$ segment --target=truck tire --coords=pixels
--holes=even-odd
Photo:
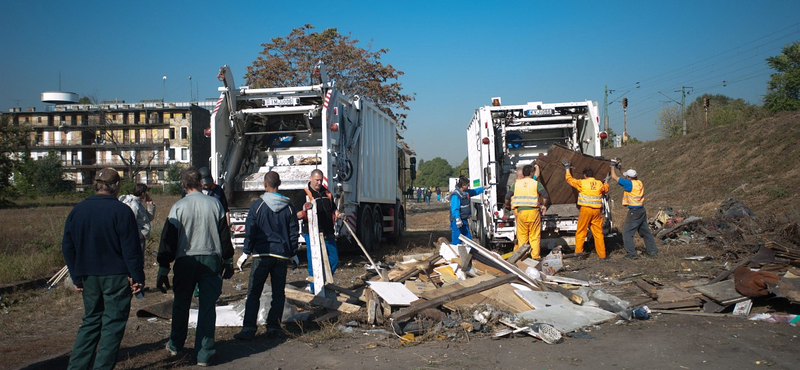
[[[471,231],[473,234],[473,240],[477,239],[478,243],[482,246],[486,247],[487,239],[486,232],[483,226],[483,220],[484,214],[481,207],[476,207],[475,211],[476,213],[476,218],[475,227],[473,227]]]
[[[374,249],[373,241],[374,237],[374,227],[372,207],[368,205],[363,205],[360,213],[359,222],[359,230],[358,237],[364,247],[368,252],[372,252]]]
[[[374,209],[373,216],[373,251],[380,248],[382,236],[383,236],[383,217],[380,205],[376,205]]]
[[[393,222],[394,230],[391,234],[387,235],[387,240],[391,242],[395,242],[401,238],[404,230],[405,230],[405,216],[401,206],[399,202],[397,202],[394,209],[393,216]]]

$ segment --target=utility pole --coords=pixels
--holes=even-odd
[[[608,105],[607,99],[608,95],[608,90],[607,85],[605,85],[604,100],[604,129],[607,133],[609,128],[607,109]]]
[[[687,94],[686,89],[692,89],[692,87],[690,87],[682,86],[682,91],[681,89],[682,95],[681,105],[682,125],[682,136],[686,136],[687,133],[686,120],[685,114],[686,116],[685,98]]]
[[[188,78],[190,83],[190,87],[189,91],[190,93],[190,97],[189,101],[191,102],[193,101],[192,90],[192,76],[189,76]]]
[[[165,99],[165,87],[167,76],[164,75],[162,78],[163,83],[162,92],[162,103],[164,103]]]

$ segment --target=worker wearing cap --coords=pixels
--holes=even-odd
[[[549,197],[543,185],[538,181],[539,165],[524,165],[518,173],[518,178],[507,194],[504,207],[515,211],[517,242],[514,247],[514,252],[522,245],[529,244],[531,248],[531,259],[540,259],[541,216],[546,212],[546,204]]]
[[[638,179],[638,175],[636,171],[632,169],[628,169],[624,174],[625,178],[620,178],[617,174],[615,168],[619,168],[617,161],[611,161],[611,176],[624,189],[623,202],[623,206],[627,206],[629,209],[623,228],[623,242],[627,253],[626,258],[633,259],[637,258],[633,237],[637,231],[644,241],[646,249],[646,254],[651,257],[657,256],[658,252],[654,238],[648,225],[646,211],[644,207],[644,188],[642,182]]]
[[[470,197],[484,193],[484,187],[480,187],[473,189],[468,189],[469,185],[469,181],[466,177],[462,176],[458,180],[455,189],[451,192],[450,201],[451,240],[453,244],[460,244],[459,236],[464,235],[468,238],[472,238],[467,221],[471,216],[471,210]]]
[[[210,173],[209,169],[207,167],[203,167],[197,170],[201,175],[201,180],[203,189],[202,191],[204,194],[212,196],[218,200],[219,200],[222,205],[226,215],[226,220],[228,225],[230,226],[230,213],[227,199],[224,192],[221,187],[216,185],[213,178]]]
[[[62,241],[62,252],[76,290],[81,291],[85,310],[82,323],[78,331],[68,365],[68,369],[88,369],[93,362],[93,369],[110,369],[115,366],[120,343],[123,337],[131,306],[131,296],[141,292],[145,282],[143,250],[140,246],[140,238],[135,217],[130,208],[116,198],[119,191],[120,176],[114,168],[105,168],[96,173],[94,186],[95,194],[77,204],[67,216]]]
[[[574,253],[582,253],[584,250],[584,244],[589,228],[591,230],[595,246],[595,250],[600,259],[605,259],[606,255],[603,231],[602,198],[609,190],[608,184],[594,178],[594,173],[592,169],[586,167],[583,171],[584,179],[575,179],[571,174],[570,163],[565,161],[564,165],[566,172],[566,181],[578,191],[578,199],[577,203],[580,208],[575,237],[576,248]]]

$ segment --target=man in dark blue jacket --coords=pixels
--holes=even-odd
[[[76,290],[82,292],[85,313],[75,341],[68,369],[110,369],[115,366],[120,343],[123,337],[131,305],[131,296],[142,291],[145,280],[143,267],[144,261],[143,251],[140,246],[137,222],[129,207],[116,198],[119,191],[120,176],[114,168],[106,168],[96,172],[94,188],[97,194],[89,197],[75,206],[67,217],[62,240],[62,251]]]
[[[271,171],[264,176],[265,193],[251,205],[246,221],[245,228],[244,253],[252,257],[252,263],[245,308],[242,331],[233,336],[237,339],[249,340],[255,336],[257,329],[257,318],[260,305],[260,299],[267,277],[271,277],[271,287],[272,301],[266,321],[266,328],[268,336],[279,331],[285,300],[285,290],[288,263],[291,259],[295,267],[297,263],[297,249],[299,234],[299,225],[297,217],[289,199],[277,192],[281,182],[278,173]]]

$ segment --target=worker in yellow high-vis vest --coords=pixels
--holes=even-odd
[[[575,239],[576,246],[575,253],[580,253],[584,252],[584,242],[590,228],[594,239],[595,251],[600,259],[605,259],[606,255],[603,232],[602,228],[603,224],[602,207],[602,196],[609,191],[608,184],[594,178],[593,170],[587,168],[583,170],[584,179],[576,179],[571,175],[570,162],[564,162],[566,173],[566,180],[572,187],[576,188],[579,194],[577,203],[580,209]]]
[[[521,172],[522,178],[518,179],[510,190],[511,197],[507,197],[506,205],[515,211],[516,223],[516,231],[517,243],[515,244],[514,251],[524,244],[529,244],[531,247],[531,259],[540,259],[541,217],[546,211],[546,207],[548,195],[542,184],[538,181],[539,169],[538,165],[524,165]]]
[[[611,166],[611,176],[624,190],[622,205],[628,207],[628,213],[623,228],[623,242],[627,253],[626,258],[632,259],[636,259],[637,255],[634,243],[633,236],[638,232],[644,241],[646,250],[646,255],[650,257],[656,257],[658,252],[654,238],[648,224],[646,211],[644,207],[644,188],[642,183],[638,178],[638,174],[634,169],[629,169],[623,173],[624,178],[620,178],[617,174],[615,168],[618,168],[618,163],[612,159]]]

